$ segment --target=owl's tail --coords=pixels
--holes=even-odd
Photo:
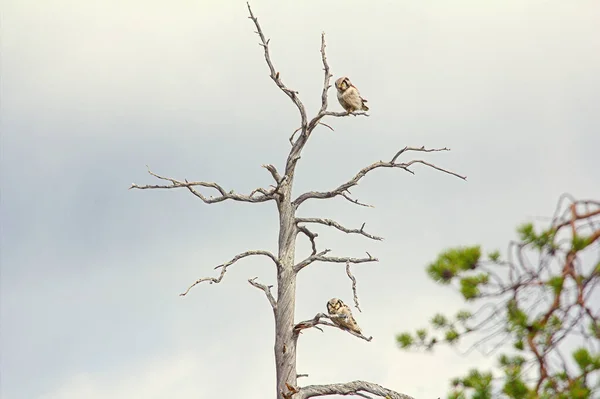
[[[369,109],[369,107],[365,104],[367,101],[366,99],[362,98],[361,97],[362,103],[362,110],[364,111],[368,111]]]

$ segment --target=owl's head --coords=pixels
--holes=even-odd
[[[335,86],[338,91],[343,92],[349,88],[351,84],[349,78],[347,77],[341,77],[337,79],[335,83]]]
[[[335,298],[331,298],[327,303],[327,309],[330,314],[333,314],[337,312],[344,304],[341,299]]]

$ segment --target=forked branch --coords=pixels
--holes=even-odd
[[[373,337],[367,337],[363,335],[347,329],[345,329],[327,320],[331,320],[331,317],[323,313],[318,313],[313,319],[307,320],[298,323],[294,326],[294,330],[298,335],[303,329],[314,328],[318,328],[317,325],[323,325],[331,327],[337,328],[363,340],[370,342]],[[341,315],[337,317],[344,317]]]
[[[221,202],[226,200],[230,200],[255,203],[264,202],[275,199],[275,189],[271,189],[267,190],[263,188],[258,188],[252,191],[249,195],[237,194],[233,190],[227,191],[220,185],[214,182],[193,181],[191,182],[187,180],[182,181],[172,178],[161,176],[148,169],[148,173],[160,180],[167,181],[171,184],[161,185],[145,185],[141,186],[134,183],[133,182],[129,189],[168,189],[187,188],[193,194],[207,204],[211,204]],[[218,191],[219,195],[215,197],[211,196],[207,197],[194,188],[197,187],[204,187],[214,189]]]
[[[265,256],[270,258],[274,262],[278,269],[279,269],[281,265],[279,261],[275,255],[268,251],[262,250],[251,250],[239,254],[229,261],[219,265],[214,268],[215,270],[221,268],[221,274],[217,277],[207,277],[196,280],[193,284],[188,287],[186,291],[180,294],[180,296],[184,296],[188,294],[191,289],[197,285],[203,282],[209,282],[210,284],[217,283],[221,282],[226,272],[228,267],[235,263],[239,260],[249,256]]]
[[[263,291],[264,291],[265,294],[270,303],[273,310],[275,311],[277,307],[277,305],[276,301],[271,292],[272,285],[267,286],[256,281],[257,277],[248,280],[248,282],[253,286]]]
[[[361,313],[362,311],[359,306],[357,290],[356,283],[357,285],[356,279],[353,275],[350,270],[350,262],[346,262],[346,272],[352,283],[353,299],[356,307]]]
[[[326,53],[325,48],[326,50],[325,34],[326,33],[322,32],[321,37],[321,49],[320,49],[324,73],[324,77],[322,93],[321,98],[321,107],[318,114],[323,114],[327,111],[328,103],[328,91],[331,86],[330,83],[330,78],[334,76],[330,73],[330,69],[327,60]],[[318,120],[317,118],[313,118],[310,125],[315,125]]]
[[[262,167],[269,171],[271,174],[276,183],[278,184],[281,182],[282,178],[281,176],[274,165],[270,164],[265,164],[267,165],[262,165]]]
[[[361,179],[373,170],[380,168],[397,168],[402,169],[412,174],[415,174],[409,167],[415,164],[422,164],[445,173],[452,175],[466,181],[466,176],[460,175],[452,171],[437,166],[431,163],[421,160],[413,160],[403,163],[396,163],[399,156],[405,152],[409,151],[424,152],[430,152],[449,151],[448,148],[431,149],[412,147],[406,147],[397,152],[391,160],[387,162],[381,161],[376,162],[360,170],[353,178],[330,191],[320,192],[313,191],[302,194],[293,201],[296,207],[308,199],[323,199],[332,198],[338,196],[343,196],[352,202],[356,202],[347,197],[347,193],[350,188],[357,185]]]
[[[380,241],[384,238],[377,236],[373,235],[366,232],[364,230],[365,223],[363,223],[360,229],[349,229],[343,226],[337,222],[331,219],[315,218],[296,218],[296,223],[309,223],[320,224],[336,228],[336,229],[349,234],[359,234],[371,239]]]
[[[294,266],[294,270],[296,273],[312,263],[318,261],[322,262],[339,263],[350,263],[354,264],[372,262],[378,262],[379,260],[373,257],[367,252],[368,257],[366,258],[335,257],[324,256],[332,250],[327,249],[316,254],[312,255]]]
[[[306,110],[303,104],[297,95],[299,93],[290,89],[285,86],[280,77],[280,73],[277,72],[271,60],[270,53],[268,45],[269,45],[270,39],[266,39],[263,33],[257,18],[253,13],[249,3],[247,3],[250,16],[249,17],[254,23],[257,30],[256,32],[260,38],[261,42],[260,45],[263,46],[265,59],[270,71],[270,77],[283,92],[291,99],[298,109],[301,117],[301,126],[305,129],[307,122]]]
[[[313,397],[333,395],[353,395],[362,396],[362,394],[372,394],[382,398],[399,399],[414,399],[413,397],[393,391],[371,382],[357,380],[349,382],[332,384],[318,385],[312,385],[299,388],[299,392],[294,397],[294,399],[305,399]]]
[[[316,240],[319,234],[311,232],[307,227],[303,226],[299,226],[298,229],[299,231],[308,237],[311,243],[312,250],[311,255],[317,255]]]

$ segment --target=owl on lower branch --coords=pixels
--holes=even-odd
[[[348,77],[341,77],[336,80],[335,85],[337,92],[337,96],[338,100],[344,109],[349,113],[356,111],[368,111],[369,107],[365,104],[367,100],[361,97],[359,92],[357,88],[351,83]]]
[[[349,330],[354,332],[358,334],[362,334],[362,332],[352,315],[351,309],[341,300],[337,298],[331,298],[327,303],[327,308],[331,321],[335,324],[343,329]]]

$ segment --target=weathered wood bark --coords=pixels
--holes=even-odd
[[[274,312],[275,316],[275,351],[277,387],[277,398],[282,398],[283,394],[288,392],[286,385],[295,386],[297,377],[296,366],[296,340],[293,332],[295,313],[296,283],[296,274],[294,270],[295,258],[295,242],[297,234],[297,228],[295,222],[295,209],[291,202],[292,179],[289,178],[280,186],[278,204],[280,222],[279,239],[279,250],[278,254],[280,263],[277,275],[277,305]]]

